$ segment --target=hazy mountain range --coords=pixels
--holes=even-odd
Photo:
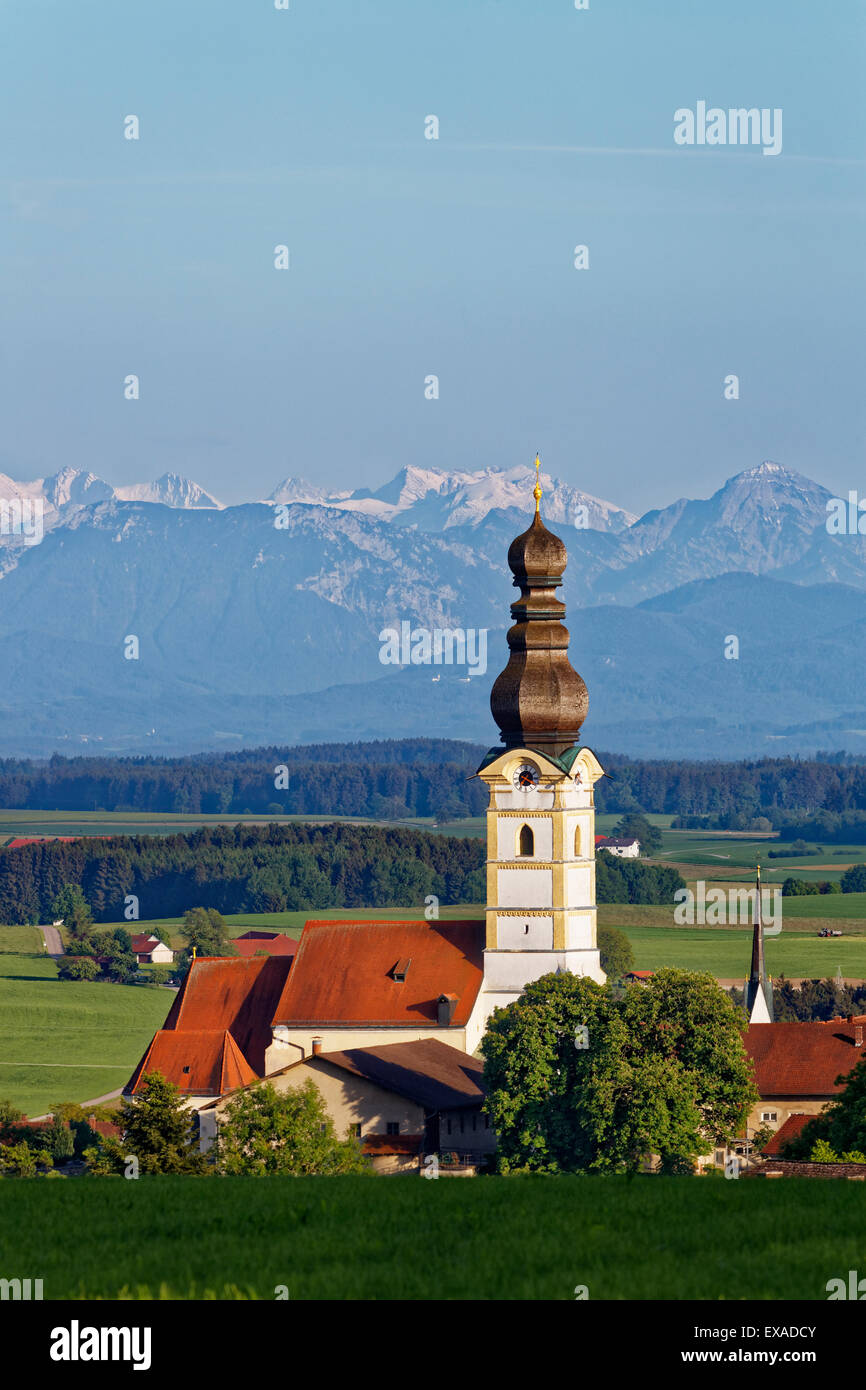
[[[40,544],[25,545],[19,535],[0,536],[0,752],[8,756],[84,749],[91,740],[106,751],[187,751],[214,746],[433,734],[496,742],[487,702],[491,682],[506,660],[505,634],[513,592],[506,562],[507,545],[531,520],[533,470],[445,472],[407,468],[376,492],[334,493],[288,478],[265,500],[224,507],[202,487],[176,475],[118,489],[75,469],[23,484],[0,475],[0,499],[42,498],[45,534]],[[573,661],[590,688],[586,741],[642,756],[736,756],[829,748],[866,749],[862,651],[866,627],[866,537],[827,535],[827,488],[768,461],[733,477],[708,500],[683,500],[638,518],[625,509],[542,474],[544,517],[569,546],[564,588]],[[488,629],[488,672],[473,678],[463,668],[383,667],[379,633],[404,621],[415,627]],[[740,642],[737,660],[723,655],[730,636]],[[138,659],[126,659],[130,636],[138,639]]]

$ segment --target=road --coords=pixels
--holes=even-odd
[[[46,952],[54,958],[58,958],[64,954],[64,949],[61,937],[58,928],[50,925],[40,925],[39,929],[43,936]]]

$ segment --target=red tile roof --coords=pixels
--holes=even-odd
[[[144,1071],[159,1071],[185,1092],[200,1094],[221,1094],[220,1086],[230,1090],[264,1076],[266,1049],[271,1041],[270,1021],[292,962],[292,957],[223,958],[199,958],[193,961],[161,1030],[157,1033],[126,1087],[126,1093],[134,1091]]]
[[[265,1051],[272,1041],[270,1023],[292,963],[290,957],[213,957],[194,960],[163,1027],[170,1030],[229,1031],[257,1075],[263,1075]]]
[[[306,1059],[307,1063],[323,1062],[332,1064],[417,1103],[429,1111],[480,1106],[486,1095],[483,1079],[483,1061],[434,1038],[322,1053]]]
[[[191,1094],[220,1096],[233,1089],[257,1081],[257,1077],[228,1031],[183,1029],[158,1031],[138,1066],[127,1088],[128,1093],[135,1094],[140,1090],[143,1076],[147,1073],[158,1072],[174,1083],[180,1091]]]
[[[762,1151],[762,1156],[771,1156],[778,1155],[785,1143],[799,1135],[806,1124],[816,1117],[808,1114],[796,1113],[789,1116]]]
[[[239,954],[246,958],[253,958],[259,951],[274,956],[295,956],[299,944],[296,939],[279,932],[270,933],[262,932],[248,932],[234,939],[234,945]]]
[[[468,1020],[483,980],[484,923],[478,920],[385,922],[379,921],[307,921],[293,967],[273,1015],[274,1024],[326,1026],[337,1023],[389,1026],[420,1024],[439,1027],[437,1001],[444,992],[458,996],[451,1026],[464,1026]],[[405,980],[395,980],[391,973],[400,959],[412,958]]]
[[[762,1098],[773,1096],[829,1096],[844,1090],[844,1084],[837,1084],[836,1077],[845,1077],[866,1054],[866,1046],[855,1046],[856,1026],[866,1024],[866,1016],[859,1016],[852,1021],[837,1019],[826,1022],[789,1022],[751,1024],[744,1037],[745,1048],[753,1060],[757,1087]]]

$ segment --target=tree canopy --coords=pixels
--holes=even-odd
[[[279,1091],[268,1082],[245,1089],[229,1101],[219,1121],[216,1144],[216,1161],[219,1172],[229,1175],[329,1175],[371,1172],[370,1166],[362,1155],[359,1143],[351,1138],[339,1139],[316,1084],[310,1079],[297,1088]]]
[[[206,1158],[200,1153],[194,1116],[185,1105],[177,1087],[157,1071],[145,1074],[134,1099],[124,1098],[116,1117],[116,1122],[123,1132],[122,1142],[111,1136],[102,1139],[97,1146],[84,1152],[92,1172],[97,1174],[122,1173],[130,1156],[135,1157],[141,1174],[199,1174],[207,1171]]]
[[[634,1171],[649,1153],[659,1154],[665,1164],[689,1163],[719,1140],[733,1137],[757,1097],[742,1040],[743,1020],[712,976],[668,969],[658,972],[648,985],[628,987],[621,996],[587,978],[567,974],[546,976],[528,985],[520,999],[493,1014],[484,1041],[487,1110],[497,1134],[499,1171]]]

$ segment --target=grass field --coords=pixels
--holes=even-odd
[[[750,929],[741,928],[624,926],[612,917],[610,925],[619,925],[632,943],[636,969],[657,970],[667,965],[690,970],[708,971],[720,979],[744,979],[748,974],[751,955],[752,935]],[[789,978],[819,978],[834,977],[840,965],[845,979],[866,980],[866,936],[823,939],[798,933],[786,933],[784,929],[779,936],[765,938],[765,955],[768,971],[774,977],[784,974]]]
[[[276,1286],[287,1285],[290,1299],[573,1300],[576,1285],[587,1285],[590,1299],[826,1300],[826,1281],[862,1266],[866,1229],[866,1189],[857,1182],[688,1178],[492,1178],[427,1180],[414,1178],[160,1178],[119,1180],[10,1180],[0,1183],[0,1263],[3,1269],[43,1277],[45,1299],[236,1296],[273,1299]]]
[[[44,949],[42,935],[37,927],[32,926],[15,925],[11,926],[0,926],[0,952],[9,952],[23,954],[42,954]]]
[[[155,1031],[162,1025],[173,997],[169,991],[98,983],[58,981],[56,964],[48,957],[4,952],[0,957],[0,1098],[11,1101],[30,1115],[44,1113],[55,1101],[92,1099],[123,1086]]]

